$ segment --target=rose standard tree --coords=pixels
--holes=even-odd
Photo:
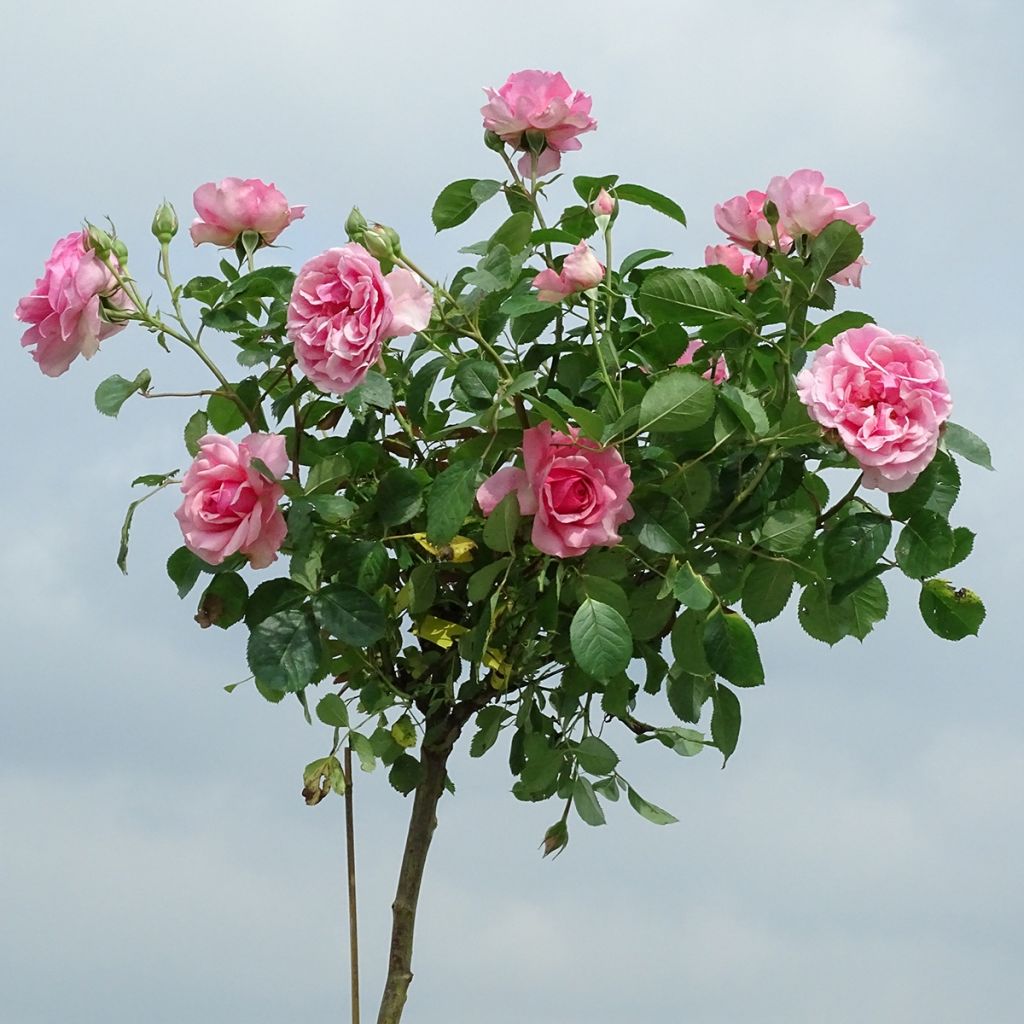
[[[351,785],[338,754],[353,750],[366,772],[383,764],[394,788],[412,798],[379,1023],[398,1022],[407,997],[418,894],[452,749],[467,731],[474,758],[504,740],[516,798],[559,801],[544,853],[565,848],[572,813],[591,827],[605,823],[605,804],[621,799],[658,825],[676,820],[629,784],[618,751],[635,740],[691,757],[712,746],[728,761],[740,736],[740,691],[765,682],[755,631],[793,603],[802,629],[825,644],[866,636],[887,613],[886,576],[900,573],[920,583],[920,612],[928,629],[951,641],[977,634],[985,612],[979,598],[948,575],[971,553],[974,534],[949,522],[961,483],[956,455],[989,466],[985,443],[950,420],[952,404],[940,357],[919,339],[881,327],[865,312],[833,311],[839,287],[861,286],[863,235],[875,218],[812,170],[799,170],[715,208],[729,242],[707,246],[704,268],[678,268],[657,248],[613,255],[616,221],[640,204],[684,225],[683,210],[665,195],[611,176],[573,178],[576,199],[559,213],[548,206],[560,160],[594,127],[590,99],[553,73],[515,73],[483,106],[485,141],[504,167],[498,179],[460,179],[442,190],[431,213],[438,231],[462,225],[487,204],[492,216],[463,269],[441,284],[412,261],[394,230],[351,213],[346,243],[311,258],[296,273],[274,261],[273,241],[302,213],[271,184],[232,178],[196,189],[192,241],[227,249],[214,274],[176,284],[168,253],[179,224],[171,206],[161,205],[152,224],[170,305],[158,311],[134,277],[123,242],[93,225],[58,242],[35,289],[17,306],[26,345],[44,373],[56,377],[129,323],[141,324],[163,348],[188,348],[205,366],[184,430],[185,472],[143,474],[123,528],[119,563],[124,570],[132,515],[140,502],[175,487],[184,494],[176,515],[185,541],[166,565],[180,598],[197,591],[199,625],[245,629],[251,682],[266,701],[294,699],[331,730],[303,774],[308,804]],[[130,397],[161,398],[148,368],[130,381],[114,375],[97,388],[97,408],[113,416]]]

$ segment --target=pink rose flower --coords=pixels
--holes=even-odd
[[[131,303],[119,286],[110,270],[94,253],[85,248],[85,231],[75,231],[56,243],[32,292],[18,301],[14,317],[29,326],[20,339],[22,347],[36,347],[31,354],[44,374],[53,377],[62,375],[79,354],[88,360],[97,352],[102,341],[123,329],[126,324],[105,322],[101,316],[101,300],[114,307],[130,309]],[[116,258],[111,254],[110,260],[117,266]]]
[[[712,380],[714,384],[720,384],[729,379],[730,374],[724,357],[719,357],[712,368],[710,368],[702,374],[703,379]],[[692,364],[698,351],[703,347],[703,342],[699,339],[693,339],[677,360],[675,365],[683,366]]]
[[[590,208],[595,217],[600,216],[609,216],[614,212],[616,203],[613,197],[603,187],[595,199],[591,204]]]
[[[769,270],[767,260],[755,253],[743,251],[738,245],[708,245],[705,250],[705,262],[707,266],[716,265],[726,266],[733,274],[747,278],[749,288],[765,277]]]
[[[825,185],[823,173],[815,170],[801,169],[786,177],[778,176],[773,178],[767,187],[766,195],[779,209],[779,228],[794,238],[802,234],[816,236],[830,223],[836,220],[846,221],[862,232],[876,220],[865,203],[851,204],[843,192]]]
[[[545,422],[523,432],[524,469],[504,467],[482,484],[477,493],[477,500],[485,515],[489,515],[506,495],[516,491],[521,514],[534,516],[531,540],[540,551],[559,558],[581,555],[594,545],[612,546],[621,542],[617,527],[633,517],[633,509],[627,500],[632,490],[629,467],[616,450],[599,446],[596,442],[580,437],[576,427],[569,434],[553,431],[551,423]]]
[[[935,456],[942,424],[950,415],[952,404],[940,357],[918,339],[893,334],[873,324],[844,332],[817,351],[813,364],[796,376],[798,393],[812,418],[826,428],[837,431],[844,447],[863,466],[865,486],[889,492],[905,491]]]
[[[286,521],[277,505],[284,493],[282,486],[265,478],[251,463],[252,458],[260,459],[275,477],[282,477],[289,467],[284,436],[256,432],[239,443],[215,433],[200,438],[200,451],[185,475],[181,488],[185,496],[183,503],[175,513],[189,550],[209,564],[217,565],[236,553],[247,555],[253,568],[264,568],[272,563],[287,533]]]
[[[829,278],[829,280],[838,285],[848,286],[861,287],[861,276],[863,268],[868,265],[868,261],[861,255],[856,261]]]
[[[218,184],[207,182],[194,191],[194,205],[199,216],[190,226],[190,233],[195,246],[208,241],[222,247],[231,247],[246,230],[260,234],[263,244],[271,244],[290,223],[304,216],[305,206],[289,206],[286,197],[272,184],[268,185],[257,179],[242,179],[228,176]]]
[[[292,292],[288,314],[288,334],[293,343],[297,362],[303,373],[325,392],[344,394],[359,385],[380,357],[385,341],[424,329],[429,321],[434,299],[410,272],[400,267],[383,276],[379,262],[359,243],[349,243],[342,247],[330,249],[308,261],[299,271]]]
[[[604,279],[605,269],[584,241],[582,241],[564,258],[561,273],[548,268],[537,274],[532,283],[538,290],[538,301],[557,303],[570,294],[595,287]]]
[[[774,246],[774,239],[771,227],[764,214],[763,209],[766,197],[765,193],[755,190],[728,200],[724,203],[715,205],[715,222],[729,237],[732,241],[745,248],[752,249],[755,245]],[[779,224],[780,241],[785,249],[792,244],[792,239],[785,235]]]
[[[547,146],[536,159],[536,173],[538,177],[551,173],[560,166],[561,153],[581,149],[577,135],[595,130],[597,123],[590,116],[592,98],[579,91],[573,91],[561,74],[532,70],[525,70],[511,75],[499,90],[485,89],[488,101],[481,109],[485,129],[494,132],[505,142],[525,152],[519,163],[520,174],[530,178],[532,158],[524,136],[527,131],[543,132]]]

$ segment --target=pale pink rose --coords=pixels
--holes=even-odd
[[[801,169],[786,177],[778,176],[772,179],[766,190],[767,198],[775,203],[779,211],[779,228],[794,238],[802,234],[816,236],[830,223],[836,220],[846,221],[862,232],[876,220],[865,203],[851,204],[843,192],[825,185],[823,173],[815,170]]]
[[[609,216],[615,211],[615,200],[603,187],[595,199],[591,204],[590,208],[594,216]]]
[[[544,132],[546,147],[537,159],[535,171],[538,177],[551,173],[560,166],[561,153],[581,149],[577,136],[595,129],[597,124],[590,115],[592,100],[590,96],[572,89],[561,74],[534,70],[525,70],[511,75],[499,90],[485,88],[488,101],[481,109],[485,129],[494,132],[505,142],[525,152],[519,163],[520,174],[530,178],[533,158],[527,147],[525,133],[529,130]]]
[[[287,472],[288,464],[284,436],[255,432],[240,442],[212,433],[201,438],[199,453],[186,473],[181,486],[185,499],[175,514],[189,550],[209,564],[216,565],[238,552],[247,556],[253,568],[264,568],[273,562],[288,530],[278,504],[284,492],[281,486],[263,476],[252,464],[252,458],[259,459],[274,476],[279,478]]]
[[[434,298],[409,271],[398,267],[385,276],[378,261],[359,243],[349,243],[342,247],[330,249],[308,261],[299,271],[292,292],[288,314],[288,334],[293,343],[297,362],[302,372],[323,391],[342,395],[359,385],[380,357],[385,341],[424,329],[429,321]]]
[[[736,196],[721,204],[715,205],[715,222],[729,237],[732,241],[745,248],[752,249],[755,245],[774,246],[774,238],[771,227],[764,214],[765,193],[753,190],[741,196]],[[792,239],[785,235],[779,225],[780,242],[785,249],[792,244]]]
[[[856,261],[834,275],[831,276],[829,280],[839,285],[848,286],[861,287],[861,277],[863,268],[868,265],[868,261],[861,255]]]
[[[767,275],[769,267],[766,259],[752,252],[746,252],[736,245],[708,245],[705,250],[705,262],[706,266],[719,265],[726,266],[733,274],[747,278],[748,288]]]
[[[568,295],[595,287],[604,279],[605,269],[587,245],[585,241],[581,241],[564,259],[560,273],[548,268],[536,275],[532,283],[538,290],[537,298],[544,302],[559,302]]]
[[[85,248],[85,231],[75,231],[56,243],[32,292],[18,301],[15,319],[30,325],[21,338],[22,347],[36,347],[31,354],[44,374],[53,377],[63,374],[79,354],[88,360],[96,353],[102,341],[123,329],[124,323],[108,323],[101,317],[101,300],[115,308],[130,308],[131,304],[106,265],[92,252]],[[116,256],[109,259],[117,266]]]
[[[531,541],[541,552],[561,558],[579,555],[596,545],[612,546],[621,542],[617,528],[635,515],[628,499],[633,487],[628,466],[617,451],[580,436],[576,427],[568,434],[554,431],[550,423],[546,422],[523,432],[524,469],[504,467],[482,484],[477,493],[477,500],[485,515],[489,515],[506,495],[515,490],[522,515],[533,515]]]
[[[208,241],[222,247],[231,247],[245,231],[258,232],[263,244],[271,244],[290,223],[304,216],[305,206],[289,206],[286,197],[272,184],[267,184],[257,179],[243,179],[228,177],[217,183],[209,182],[198,187],[194,193],[194,205],[199,216],[190,226],[190,233],[195,246]]]
[[[712,368],[710,368],[702,374],[703,379],[712,380],[714,384],[720,384],[729,379],[730,375],[727,365],[723,357],[719,357]],[[693,339],[677,360],[675,365],[683,366],[692,364],[698,351],[703,347],[703,342],[699,339]]]
[[[893,334],[873,324],[839,333],[832,343],[819,349],[811,366],[796,376],[798,393],[813,420],[838,433],[843,446],[864,468],[864,486],[894,493],[907,489],[935,456],[942,424],[950,415],[952,405],[941,359],[918,339]]]

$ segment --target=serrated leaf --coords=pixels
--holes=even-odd
[[[943,432],[943,439],[946,446],[949,450],[961,455],[970,461],[989,470],[993,470],[990,449],[984,440],[962,426],[951,422],[946,422]]]
[[[779,554],[796,554],[804,548],[813,535],[816,527],[816,517],[811,512],[804,510],[780,510],[769,516],[762,527],[758,543],[762,547]]]
[[[447,544],[457,533],[472,510],[476,492],[476,483],[481,465],[481,459],[464,459],[453,462],[436,477],[429,491],[427,503],[427,540],[434,544]]]
[[[576,757],[583,770],[593,775],[609,775],[614,771],[619,762],[619,757],[607,743],[598,737],[594,736],[587,736],[576,746]]]
[[[651,189],[635,184],[625,184],[615,186],[614,193],[617,199],[648,207],[685,226],[686,222],[684,211],[675,201]]]
[[[902,530],[895,548],[896,561],[905,574],[916,580],[932,576],[949,567],[953,559],[954,537],[948,522],[938,513],[922,508],[912,515]]]
[[[387,630],[387,619],[379,604],[368,594],[348,584],[338,583],[323,589],[312,598],[312,605],[318,621],[329,633],[343,642],[358,647],[366,647],[380,639]]]
[[[709,607],[714,600],[714,594],[703,577],[695,572],[688,562],[683,562],[679,567],[673,583],[672,593],[674,597],[684,605],[696,611],[702,611]]]
[[[582,776],[577,776],[573,786],[573,803],[578,814],[585,823],[592,826],[599,826],[606,824],[606,818],[597,798],[592,785],[588,779]]]
[[[199,440],[209,432],[209,420],[207,414],[200,410],[193,414],[188,420],[184,429],[184,442],[189,455],[195,457],[199,451]]]
[[[614,608],[588,598],[581,605],[573,617],[570,627],[570,641],[573,654],[577,662],[583,670],[596,679],[604,681],[626,670],[632,657],[632,636],[626,621]]]
[[[641,310],[655,325],[671,323],[703,326],[725,318],[746,320],[749,316],[728,291],[710,277],[694,270],[678,269],[665,269],[652,271],[644,280],[637,297]]]
[[[759,559],[752,566],[743,584],[742,605],[744,613],[755,623],[763,623],[773,620],[783,611],[791,595],[795,580],[794,566],[787,562],[770,559]]]
[[[727,687],[718,683],[712,694],[713,708],[711,723],[712,739],[715,745],[723,754],[723,768],[737,746],[741,725],[741,708],[737,695]]]
[[[486,520],[482,534],[484,544],[492,550],[502,552],[512,551],[521,517],[517,494],[513,491],[506,495],[492,511]]]
[[[907,521],[917,510],[926,509],[947,518],[959,495],[961,483],[958,467],[950,456],[940,450],[926,468],[917,478],[911,487],[905,491],[889,494],[889,506],[894,518]]]
[[[639,795],[631,786],[627,786],[627,795],[629,803],[637,813],[647,820],[655,824],[664,825],[676,823],[678,819],[663,809],[649,802]]]
[[[929,629],[942,638],[956,641],[971,635],[977,635],[985,617],[985,608],[980,598],[972,591],[965,589],[956,589],[945,580],[935,579],[923,584],[919,601],[921,615]]]
[[[248,642],[247,655],[250,669],[261,683],[272,690],[296,693],[314,681],[321,657],[321,646],[319,634],[310,616],[301,608],[277,612],[262,621],[253,629]]]
[[[723,382],[719,387],[719,393],[721,398],[729,407],[747,430],[755,437],[762,437],[768,433],[769,427],[769,421],[763,406],[757,398],[729,383]]]
[[[714,411],[715,395],[713,386],[701,377],[682,368],[659,375],[641,400],[639,431],[678,432],[694,430],[708,421]]]
[[[811,292],[815,292],[826,283],[828,278],[854,263],[863,252],[863,238],[853,225],[838,220],[830,223],[811,241],[811,257],[810,264],[814,277]]]
[[[827,572],[837,582],[851,580],[870,571],[885,551],[891,539],[891,524],[888,517],[873,513],[860,513],[848,517],[824,534],[822,551]]]
[[[500,190],[500,182],[484,179],[461,179],[450,184],[444,188],[435,201],[431,214],[432,222],[438,232],[454,227],[466,221],[482,204]]]
[[[125,401],[134,394],[149,388],[151,381],[151,375],[149,369],[144,369],[131,381],[127,380],[119,375],[115,374],[101,382],[95,391],[95,406],[100,413],[109,416],[116,417]]]
[[[629,254],[622,262],[619,268],[619,272],[620,276],[625,277],[633,270],[644,263],[654,260],[663,259],[672,256],[671,252],[658,249],[642,249]]]
[[[343,699],[337,693],[328,693],[316,704],[316,714],[320,721],[327,725],[339,728],[347,728],[349,723],[348,709]]]
[[[703,636],[704,651],[709,665],[719,675],[738,686],[755,686],[764,684],[764,674],[754,633],[744,619],[735,612],[716,609],[706,620]]]

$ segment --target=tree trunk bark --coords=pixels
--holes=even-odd
[[[393,921],[388,974],[376,1024],[399,1024],[412,978],[411,962],[417,905],[426,860],[436,823],[436,808],[444,788],[447,762],[464,723],[462,716],[451,715],[440,723],[437,737],[425,738],[421,749],[422,779],[415,792],[395,900],[392,905]]]

